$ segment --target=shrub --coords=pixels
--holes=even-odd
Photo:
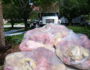
[[[6,39],[5,40],[6,44],[13,44],[11,43],[19,44],[21,41],[18,36],[8,36],[4,38]]]

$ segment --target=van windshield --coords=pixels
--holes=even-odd
[[[43,13],[43,16],[57,16],[57,13]]]

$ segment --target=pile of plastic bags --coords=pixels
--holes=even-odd
[[[5,63],[4,70],[67,70],[65,65],[58,59],[54,53],[47,49],[41,47],[39,48],[38,48],[30,52],[19,52],[7,55],[6,60],[5,58]]]
[[[88,37],[86,35],[82,34],[76,34],[71,30],[62,25],[48,24],[46,25],[45,26],[40,28],[36,28],[32,30],[27,31],[24,35],[23,39],[19,47],[19,48],[21,51],[22,52],[13,53],[9,55],[6,56],[4,70],[67,70],[66,66],[64,64],[74,67],[75,67],[79,69],[89,69],[90,67],[90,41]]]
[[[33,51],[31,50],[35,49],[39,47],[43,47],[48,48],[52,50],[54,53],[54,47],[56,47],[56,44],[60,41],[65,37],[69,35],[70,32],[74,33],[72,30],[68,29],[64,26],[62,25],[57,25],[49,24],[43,27],[39,28],[38,28],[28,31],[24,34],[24,37],[21,44],[20,43],[20,47],[19,47],[21,51]]]

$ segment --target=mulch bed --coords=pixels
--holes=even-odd
[[[19,50],[19,46],[20,44],[17,44],[17,45],[9,45],[9,46],[5,46],[5,47],[0,49],[0,66],[3,66],[4,63],[4,60],[6,55],[10,54],[10,53],[14,53],[15,52],[21,51]],[[0,67],[0,70],[1,70],[1,67]],[[5,48],[6,47],[6,48]]]

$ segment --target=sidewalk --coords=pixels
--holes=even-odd
[[[17,30],[12,30],[4,32],[5,38],[6,36],[10,36],[23,34],[27,31],[19,32],[17,32],[24,29],[19,29]],[[24,27],[24,25],[14,25],[14,27]],[[5,28],[11,27],[11,25],[4,25],[4,29]],[[18,33],[13,33],[16,32]]]
[[[26,27],[23,25],[14,25],[14,27]],[[4,25],[4,28],[11,27],[11,25]]]
[[[11,36],[23,34],[27,31],[23,31],[25,32],[21,32],[9,34],[4,34],[6,38],[6,36]]]

